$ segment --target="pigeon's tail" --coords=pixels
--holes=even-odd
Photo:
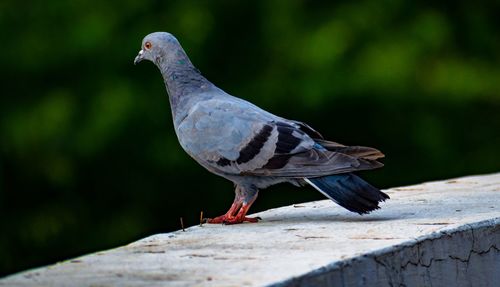
[[[387,199],[389,199],[389,196],[352,173],[348,173],[344,174],[330,175],[329,176],[314,178],[306,178],[305,180],[316,189],[335,202],[350,211],[362,214],[366,214],[372,211],[380,208],[378,203]]]

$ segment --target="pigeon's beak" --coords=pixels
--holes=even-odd
[[[143,57],[144,51],[141,49],[136,57],[135,56],[134,65],[135,65],[140,62],[144,59]]]

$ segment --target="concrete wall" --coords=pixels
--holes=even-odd
[[[407,243],[391,247],[363,256],[340,262],[337,262],[304,275],[271,285],[276,287],[281,286],[420,286],[500,286],[500,219],[494,219],[466,225],[451,231],[440,233]]]
[[[453,286],[500,286],[500,174],[466,177],[385,190],[392,198],[382,205],[382,209],[365,216],[350,213],[328,200],[297,204],[266,211],[258,214],[263,220],[256,224],[192,226],[184,231],[153,235],[125,246],[84,256],[53,265],[23,272],[0,279],[0,286],[215,286]],[[260,196],[266,196],[265,190]]]

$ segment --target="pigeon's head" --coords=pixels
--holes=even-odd
[[[158,64],[160,60],[165,59],[170,59],[174,58],[179,51],[183,51],[178,41],[172,34],[165,32],[155,32],[148,35],[143,39],[141,49],[135,59],[134,64],[141,62],[143,60],[148,60],[156,64]]]

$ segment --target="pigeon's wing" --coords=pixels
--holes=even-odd
[[[314,147],[308,150],[296,153],[280,154],[276,154],[270,159],[266,165],[253,171],[252,174],[257,175],[264,175],[280,177],[302,178],[307,177],[309,178],[350,172],[378,168],[384,165],[376,160],[384,156],[377,150],[367,147],[345,147],[334,151],[326,149],[321,145],[317,143]]]
[[[195,159],[208,168],[223,173],[262,176],[291,177],[312,177],[378,167],[383,165],[374,160],[378,151],[369,148],[355,147],[348,147],[335,143],[322,140],[320,134],[305,124],[284,119],[273,115],[249,103],[242,101],[230,101],[223,99],[211,99],[197,104],[190,110],[187,117],[180,124],[177,131],[182,147]],[[358,157],[357,154],[371,154],[367,157]]]
[[[297,121],[282,119],[282,120],[286,122],[290,122],[293,126],[299,129],[315,140],[318,139],[322,140],[323,138],[323,136],[317,131],[311,127],[307,124],[299,121]]]
[[[275,116],[247,102],[234,98],[225,98],[221,99],[212,99],[198,102],[190,109],[186,118],[179,124],[177,129],[178,137],[182,147],[196,160],[210,169],[227,174],[239,174],[257,169],[265,165],[269,159],[273,157],[277,138],[274,134],[275,127],[272,123]]]

